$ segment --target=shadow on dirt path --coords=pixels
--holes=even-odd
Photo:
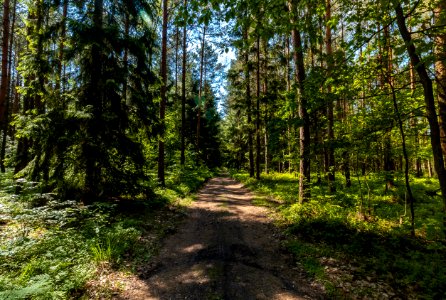
[[[138,282],[134,282],[124,293],[114,299],[284,299],[319,299],[325,297],[318,284],[311,283],[295,265],[291,256],[280,247],[280,236],[267,216],[268,209],[251,205],[253,195],[239,183],[229,178],[220,177],[210,180],[200,192],[197,199],[190,207],[188,217],[175,234],[167,238],[157,258],[140,276]]]

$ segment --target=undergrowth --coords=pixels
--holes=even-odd
[[[309,275],[325,283],[327,289],[332,297],[343,297],[347,291],[348,296],[381,297],[380,294],[389,296],[431,299],[446,299],[446,245],[442,220],[443,209],[440,197],[425,193],[439,189],[437,180],[429,178],[410,178],[415,198],[415,221],[416,237],[410,237],[410,217],[405,199],[405,188],[402,176],[397,176],[395,189],[385,191],[385,182],[383,173],[358,177],[349,189],[338,184],[336,194],[330,195],[327,184],[311,185],[311,200],[303,204],[297,204],[298,180],[294,174],[263,174],[259,181],[249,177],[247,173],[238,173],[232,172],[232,176],[239,180],[266,200],[256,202],[262,205],[273,206],[278,213],[279,221],[288,237],[286,245],[296,257],[296,262],[304,268]],[[269,201],[273,198],[279,202]],[[368,286],[365,281],[373,283]],[[349,287],[345,288],[346,281]]]
[[[156,190],[153,199],[111,199],[88,206],[83,206],[79,202],[59,199],[56,194],[42,193],[38,183],[22,180],[18,182],[13,179],[11,172],[1,175],[0,206],[0,299],[51,299],[88,298],[86,294],[87,282],[91,282],[105,269],[124,269],[128,272],[135,272],[137,266],[150,260],[158,249],[160,240],[163,236],[173,230],[179,217],[175,207],[191,201],[192,194],[213,174],[205,167],[167,173],[166,188]]]

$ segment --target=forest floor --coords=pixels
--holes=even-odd
[[[235,180],[225,177],[218,177],[210,180],[199,192],[196,199],[188,209],[188,216],[175,232],[165,240],[158,256],[147,265],[140,268],[138,276],[125,277],[120,295],[114,295],[114,299],[315,299],[324,298],[325,293],[322,285],[311,280],[295,262],[292,256],[283,245],[284,236],[274,225],[269,209],[251,204],[256,197]]]

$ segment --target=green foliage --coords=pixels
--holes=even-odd
[[[1,291],[0,294],[1,299],[27,299],[31,297],[34,299],[46,299],[49,297],[53,298],[57,298],[58,293],[51,292],[51,284],[49,276],[42,275],[38,275],[28,282],[28,286]],[[7,286],[5,283],[0,282],[0,286],[4,287]]]
[[[296,240],[287,242],[286,247],[292,252],[296,259],[304,268],[307,274],[318,279],[325,279],[324,275],[324,271],[323,267],[317,259],[317,255],[322,255],[321,251],[320,253],[315,251],[321,249],[315,249],[313,245],[308,244],[300,242]]]
[[[95,278],[100,268],[129,268],[131,272],[138,264],[145,263],[152,258],[160,244],[160,239],[173,230],[181,214],[176,213],[174,209],[163,209],[167,205],[173,207],[178,204],[185,205],[181,198],[189,198],[213,173],[206,166],[192,167],[168,172],[166,189],[157,191],[152,200],[137,199],[101,202],[88,206],[83,206],[75,201],[62,201],[54,194],[41,192],[41,185],[24,180],[14,181],[10,172],[1,177],[0,201],[2,234],[0,236],[0,299],[64,299],[80,297],[85,291],[86,282]],[[21,195],[14,194],[18,187],[21,191]],[[145,235],[150,235],[151,239],[140,238]]]
[[[441,206],[441,200],[427,196],[424,191],[438,189],[438,182],[432,179],[420,178],[413,179],[413,188],[416,198],[415,209],[417,218],[416,227],[417,238],[409,238],[410,227],[408,217],[405,211],[403,179],[401,175],[396,176],[396,184],[400,188],[384,193],[384,174],[377,174],[360,177],[361,187],[356,181],[350,189],[342,189],[339,184],[336,195],[330,195],[325,184],[312,186],[312,200],[299,205],[290,195],[297,195],[298,179],[291,174],[263,174],[260,182],[250,177],[245,173],[235,173],[231,175],[240,180],[264,198],[273,197],[282,204],[274,206],[280,217],[279,221],[288,237],[286,245],[295,256],[296,262],[304,268],[308,274],[323,282],[334,295],[342,291],[336,291],[335,284],[342,285],[342,280],[352,281],[349,279],[330,279],[328,271],[327,259],[340,261],[349,266],[347,272],[353,272],[357,278],[371,278],[385,282],[397,291],[419,298],[443,298],[446,294],[446,265],[443,258],[446,254],[444,242]],[[366,295],[373,295],[373,291],[360,291]]]
[[[19,67],[20,74],[24,80],[24,86],[19,88],[23,101],[23,112],[15,116],[14,124],[19,146],[15,160],[17,176],[25,177],[32,181],[40,181],[47,191],[55,191],[64,198],[83,200],[90,203],[111,196],[150,194],[149,185],[143,182],[145,175],[143,171],[145,164],[142,145],[143,141],[155,136],[161,129],[157,121],[157,106],[154,102],[157,79],[153,72],[150,59],[155,45],[154,28],[141,25],[143,15],[149,19],[155,17],[150,13],[153,8],[150,2],[142,1],[131,2],[113,1],[107,4],[111,10],[103,11],[104,4],[81,8],[69,1],[67,19],[62,21],[57,12],[62,2],[37,1],[36,3],[27,3],[28,17],[26,36],[28,43]],[[63,65],[77,70],[69,75],[62,74]],[[65,48],[54,51],[48,51],[56,46]],[[71,77],[69,82],[62,75]],[[61,45],[59,39],[65,39]]]
[[[203,164],[198,166],[187,166],[184,168],[177,168],[177,170],[172,170],[169,175],[166,182],[167,188],[172,190],[176,192],[177,196],[182,197],[186,197],[192,192],[196,191],[205,181],[213,176],[214,172]]]
[[[91,247],[92,256],[94,261],[97,263],[107,262],[119,264],[122,260],[123,254],[127,253],[128,250],[131,249],[137,240],[141,233],[134,228],[122,228],[122,224],[118,224],[113,227],[102,232],[98,232],[98,236],[97,239]]]

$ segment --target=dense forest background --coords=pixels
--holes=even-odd
[[[278,175],[283,182],[293,182],[283,193],[287,204],[299,203],[301,215],[326,202],[344,208],[344,213],[358,222],[379,223],[381,227],[400,228],[403,233],[444,248],[446,225],[446,3],[442,0],[399,1],[319,0],[262,1],[258,0],[223,1],[195,0],[174,1],[66,0],[2,0],[0,115],[1,138],[0,165],[5,190],[1,209],[17,200],[37,206],[53,201],[63,203],[69,200],[86,205],[114,200],[159,203],[159,190],[184,183],[199,173],[207,178],[216,167],[225,167],[255,188],[268,186]],[[194,187],[182,186],[188,193],[200,185],[194,182]],[[224,58],[232,58],[227,66]],[[396,220],[379,222],[390,217]]]

